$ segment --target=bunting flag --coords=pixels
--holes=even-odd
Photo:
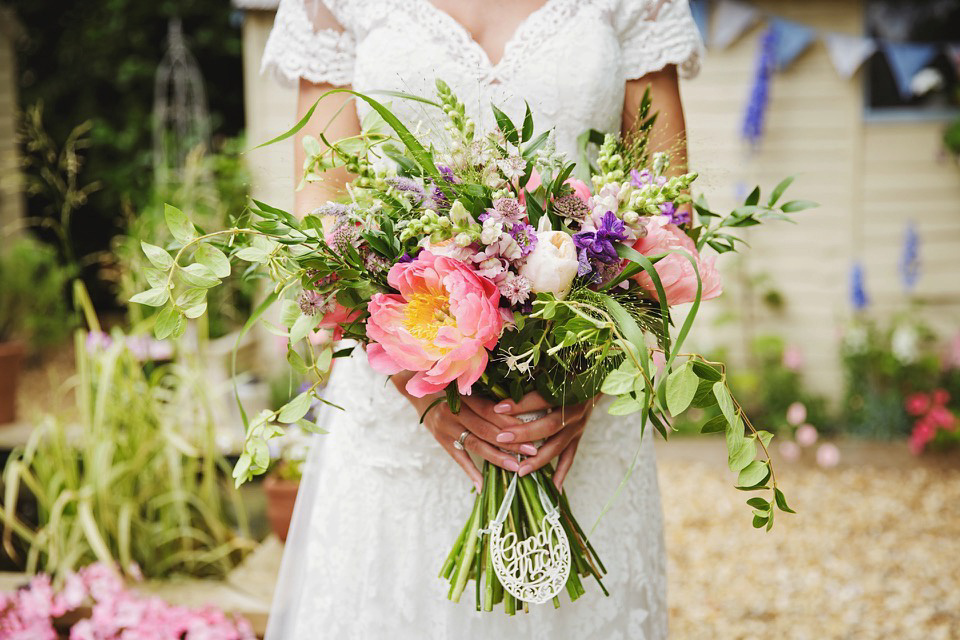
[[[774,57],[774,65],[777,71],[784,71],[804,52],[810,47],[816,37],[816,33],[814,29],[805,25],[785,19],[775,17],[771,19],[771,27],[776,33],[775,39],[776,43]]]
[[[838,74],[845,79],[850,79],[868,58],[876,52],[878,46],[871,38],[835,33],[825,33],[823,39],[831,60]]]
[[[881,45],[888,61],[901,97],[906,100],[912,97],[913,93],[910,86],[912,78],[937,55],[938,48],[935,44],[913,43],[898,43],[888,42]]]
[[[709,35],[709,0],[690,0],[690,10],[695,23],[700,33],[701,39],[706,43]]]
[[[713,21],[710,39],[710,44],[721,49],[727,48],[732,44],[751,27],[760,20],[760,12],[753,5],[737,0],[718,0],[713,13]]]

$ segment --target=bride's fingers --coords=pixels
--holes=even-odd
[[[558,460],[556,469],[553,478],[553,482],[558,491],[562,491],[563,483],[571,467],[579,444],[583,435],[579,435],[572,440],[560,454]]]
[[[514,415],[551,408],[551,406],[538,392],[534,391],[526,394],[518,404],[509,399],[501,401],[495,405],[494,409],[496,413]]]
[[[468,454],[466,450],[458,450],[451,445],[443,447],[447,452],[457,463],[463,470],[471,480],[475,486],[478,492],[482,490],[483,476]]]
[[[582,419],[585,409],[584,405],[558,408],[540,419],[514,427],[506,428],[496,435],[497,444],[524,443],[548,438],[559,432],[566,426]]]
[[[519,470],[519,464],[515,458],[509,454],[501,451],[473,435],[468,435],[464,442],[464,447],[469,451],[476,454],[495,465],[510,471],[515,472]]]
[[[537,455],[528,458],[522,461],[520,465],[519,473],[522,477],[544,466],[551,460],[556,457],[571,443],[574,438],[579,437],[582,432],[582,427],[576,429],[577,425],[571,425],[570,428],[564,430],[549,439],[540,447]]]
[[[498,413],[495,409],[496,403],[486,399],[470,396],[461,396],[462,402],[476,414],[500,429],[521,424],[522,423],[513,416],[505,413]]]

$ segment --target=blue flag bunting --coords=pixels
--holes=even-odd
[[[881,44],[885,54],[902,99],[906,100],[912,97],[913,93],[910,87],[913,77],[935,57],[938,50],[936,44],[914,43],[895,43],[890,42]]]
[[[785,19],[775,17],[771,21],[771,27],[776,31],[776,41],[775,66],[778,71],[782,71],[786,69],[803,53],[811,46],[817,34],[814,29],[805,25]]]

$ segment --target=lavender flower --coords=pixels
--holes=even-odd
[[[385,182],[391,187],[402,194],[408,194],[414,204],[419,204],[425,199],[426,195],[423,187],[415,180],[405,177],[398,176],[386,178]]]
[[[624,224],[613,212],[607,211],[602,218],[599,225],[595,231],[579,232],[573,236],[574,242],[579,251],[579,258],[581,265],[581,270],[577,272],[582,275],[590,270],[582,271],[586,267],[590,267],[592,262],[613,263],[620,260],[613,242],[623,242],[627,237]]]
[[[522,223],[517,223],[509,232],[520,248],[522,258],[532,252],[536,245],[537,241],[536,229],[530,225]]]
[[[865,289],[864,276],[864,271],[861,263],[858,262],[853,265],[851,272],[851,300],[855,310],[860,311],[864,310],[869,305],[869,300]]]
[[[319,217],[325,217],[329,216],[335,218],[338,223],[346,220],[352,212],[352,206],[339,203],[329,202],[315,209],[310,213]]]

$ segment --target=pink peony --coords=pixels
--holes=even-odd
[[[569,178],[563,182],[572,189],[574,194],[586,204],[587,204],[592,195],[590,188],[585,182],[575,178]],[[532,193],[542,184],[542,180],[538,171],[534,168],[527,183],[518,195],[518,198],[521,204],[525,204],[525,195],[524,191]]]
[[[348,324],[360,316],[360,312],[356,310],[351,310],[346,308],[337,302],[333,310],[323,315],[319,323],[317,324],[316,329],[329,329],[333,331],[333,340],[336,341],[342,337],[343,330],[341,326]]]
[[[714,265],[714,258],[702,258],[697,251],[694,243],[680,228],[673,224],[664,216],[655,216],[648,219],[646,226],[647,234],[636,242],[633,248],[646,256],[653,256],[666,253],[673,250],[682,249],[694,257],[702,282],[701,300],[708,300],[716,297],[722,293],[722,285],[720,277]],[[680,253],[672,253],[658,261],[655,266],[667,297],[667,303],[671,306],[695,301],[697,288],[697,276],[688,258]],[[645,271],[633,277],[641,287],[656,299],[656,290],[651,278]]]
[[[443,391],[447,384],[456,379],[460,393],[469,394],[473,383],[481,376],[488,362],[488,350],[497,344],[503,325],[503,318],[499,310],[500,292],[493,282],[476,274],[469,266],[457,260],[422,251],[413,262],[395,264],[388,274],[388,282],[400,294],[375,294],[368,305],[370,317],[367,323],[367,334],[372,340],[367,349],[368,360],[375,370],[390,375],[405,370],[416,372],[407,384],[406,390],[417,397]]]

